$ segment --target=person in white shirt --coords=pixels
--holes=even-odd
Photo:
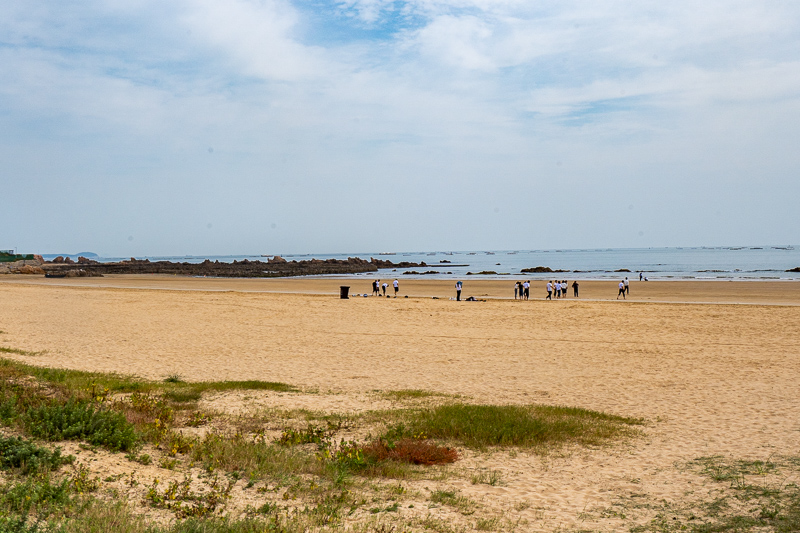
[[[528,300],[529,299],[530,289],[530,283],[529,281],[525,281],[522,286],[523,286],[523,294],[524,300]]]
[[[462,284],[460,280],[456,282],[455,287],[456,288],[457,296],[456,300],[459,301],[461,300]]]
[[[386,290],[388,286],[388,283],[384,282],[382,285],[383,296],[386,296]]]
[[[629,294],[629,282],[628,277],[625,277],[624,282],[624,286],[626,294]]]
[[[396,299],[399,289],[399,283],[397,279],[396,279],[393,281],[393,285],[395,297]]]
[[[621,281],[618,286],[619,291],[618,293],[617,300],[621,294],[622,295],[624,300],[625,298],[626,300],[625,293],[625,287],[624,282]]]
[[[552,300],[553,284],[552,282],[548,282],[546,286],[547,290],[547,295],[546,299],[548,300]]]

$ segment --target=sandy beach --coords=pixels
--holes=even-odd
[[[513,301],[513,281],[465,279],[464,293],[487,301],[454,303],[451,281],[400,279],[402,298],[338,298],[339,285],[350,285],[352,295],[370,291],[370,279],[193,279],[151,276],[116,276],[63,280],[8,276],[0,278],[0,345],[43,354],[3,356],[38,365],[130,374],[159,380],[176,373],[187,380],[275,380],[320,391],[288,400],[270,396],[259,400],[265,405],[289,402],[314,409],[344,412],[370,408],[369,391],[419,389],[461,395],[470,401],[499,404],[541,403],[576,406],[649,420],[643,438],[623,446],[586,450],[547,459],[523,454],[479,459],[504,472],[503,486],[465,484],[460,489],[490,505],[527,519],[531,530],[549,531],[561,527],[613,530],[622,521],[596,511],[636,492],[653,501],[680,500],[689,491],[703,493],[703,478],[678,466],[714,454],[743,460],[800,454],[800,394],[796,391],[800,369],[800,282],[632,282],[628,301],[616,301],[616,281],[581,281],[581,297],[543,302],[543,283],[534,282],[531,302]]]

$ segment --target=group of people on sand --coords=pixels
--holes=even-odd
[[[554,295],[556,299],[566,298],[569,285],[567,280],[548,281],[546,285],[547,296],[544,298],[547,300],[552,300]],[[530,289],[531,283],[529,279],[525,281],[516,281],[514,287],[514,299],[528,300],[530,296]],[[385,282],[381,284],[381,280],[374,280],[372,283],[372,295],[377,296],[390,297],[387,293],[389,284]],[[629,293],[630,287],[628,278],[626,276],[625,279],[619,282],[617,300],[621,295],[625,300]],[[462,281],[457,281],[455,285],[456,293],[456,300],[460,302],[463,285]],[[574,297],[579,297],[579,282],[576,280],[572,282],[573,294]],[[392,283],[395,299],[399,291],[399,283],[396,278]]]
[[[388,297],[386,293],[389,285],[385,282],[381,285],[381,280],[374,280],[372,284],[372,296],[381,296],[381,289],[382,291],[382,296]],[[396,278],[392,283],[394,291],[394,297],[396,298],[398,294],[399,290],[399,283]]]
[[[554,293],[556,298],[566,298],[569,285],[567,280],[556,281],[548,281],[546,287],[547,293],[546,300],[552,300]],[[577,280],[572,283],[574,297],[579,297],[579,284]]]
[[[629,282],[628,277],[624,277],[626,278],[620,282],[618,286],[619,291],[616,299],[618,299],[620,295],[623,296],[623,299],[626,299],[626,295],[629,294]]]
[[[519,299],[528,300],[530,293],[530,280],[528,280],[523,282],[517,281],[514,288],[514,298]]]

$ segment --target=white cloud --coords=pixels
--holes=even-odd
[[[211,0],[190,0],[185,3],[185,12],[180,18],[181,24],[192,31],[194,42],[216,49],[232,58],[242,73],[267,79],[282,80],[292,80],[318,78],[326,74],[326,65],[321,51],[298,43],[297,38],[293,33],[298,22],[298,14],[289,1],[279,0],[229,0],[222,2]]]

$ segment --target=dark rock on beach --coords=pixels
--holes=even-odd
[[[265,262],[259,260],[253,261],[246,259],[229,263],[206,260],[200,263],[140,260],[134,258],[116,263],[100,263],[92,260],[78,261],[89,276],[108,274],[164,274],[190,276],[229,277],[288,277],[293,276],[374,272],[386,268],[404,268],[426,266],[425,263],[414,263],[404,262],[396,264],[389,261],[372,259],[368,261],[352,257],[345,260],[330,259],[326,260],[313,259],[298,261],[288,261],[278,255]],[[73,261],[60,257],[42,266],[47,273],[61,273],[75,269]]]
[[[526,268],[521,270],[522,273],[550,273],[554,271],[549,267],[539,266],[531,268]]]
[[[793,268],[785,271],[788,272],[800,272],[800,267],[797,267]]]

